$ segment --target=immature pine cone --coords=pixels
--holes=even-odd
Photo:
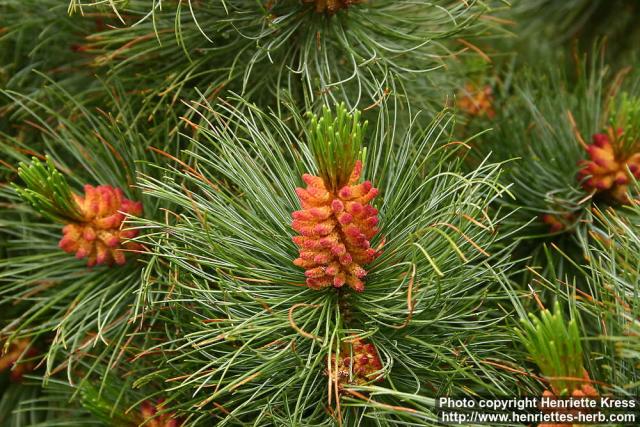
[[[617,153],[612,140],[615,136],[611,130],[609,134],[601,133],[593,135],[593,143],[586,147],[590,159],[581,161],[582,168],[577,175],[582,182],[583,188],[588,191],[603,192],[608,192],[612,198],[621,203],[630,203],[626,194],[630,182],[630,178],[627,168],[636,179],[640,179],[640,153],[636,153],[629,156]],[[622,130],[617,131],[619,137]]]
[[[464,88],[458,94],[457,105],[460,110],[471,116],[481,116],[486,115],[487,118],[492,119],[495,115],[495,111],[493,108],[493,101],[492,88],[487,85],[480,89],[473,84],[467,83]]]
[[[370,240],[378,231],[378,211],[368,203],[379,193],[368,180],[358,185],[363,163],[357,161],[348,183],[335,194],[327,190],[321,177],[306,174],[302,177],[307,185],[307,189],[297,188],[296,192],[303,209],[292,213],[293,221],[292,226],[300,235],[293,238],[294,243],[299,247],[299,256],[293,264],[306,269],[306,283],[311,288],[317,289],[332,286],[339,288],[345,284],[359,292],[364,290],[363,278],[367,275],[363,265],[371,262],[381,253],[370,247]]]
[[[355,339],[350,341],[350,345],[345,347],[340,354],[336,364],[336,358],[333,354],[330,361],[333,380],[337,382],[340,386],[345,385],[363,385],[372,381],[378,381],[383,380],[381,376],[376,377],[376,373],[382,369],[382,364],[377,351],[373,344],[364,342],[360,339]]]
[[[132,238],[138,234],[137,230],[121,229],[126,214],[140,215],[142,211],[141,203],[126,199],[120,189],[107,185],[101,185],[96,187],[85,185],[85,196],[73,195],[75,201],[83,217],[82,222],[67,224],[63,229],[63,237],[59,243],[59,247],[68,253],[75,253],[77,259],[88,258],[87,266],[93,266],[99,264],[125,264],[125,254],[123,249],[136,250],[140,248],[138,244],[131,242],[123,243],[124,240]]]

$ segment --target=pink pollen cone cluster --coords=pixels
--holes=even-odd
[[[138,234],[137,230],[121,229],[126,214],[140,215],[142,211],[141,203],[125,199],[121,189],[106,185],[97,186],[85,185],[85,193],[84,197],[74,194],[74,199],[83,217],[82,222],[67,224],[63,229],[63,237],[59,243],[59,247],[68,253],[74,253],[77,259],[87,258],[88,266],[103,264],[116,264],[121,265],[125,263],[125,254],[123,250],[137,250],[141,246],[131,242],[123,243],[124,240],[132,238]]]
[[[591,385],[592,381],[585,369],[583,376],[583,380],[584,382],[571,391],[569,396],[563,396],[563,398],[583,399],[586,398],[598,398],[599,395],[596,389]],[[571,409],[543,408],[543,412],[557,412],[567,414],[571,414],[574,419],[578,418],[580,413],[588,412],[582,409]],[[543,397],[551,399],[557,399],[558,392],[548,390],[543,391]],[[565,427],[569,426],[568,424],[542,423],[537,426],[540,427]]]
[[[346,285],[358,292],[364,291],[363,279],[367,273],[363,266],[372,261],[381,253],[370,246],[370,240],[378,231],[378,210],[369,204],[379,191],[368,181],[358,184],[363,164],[357,161],[348,183],[334,194],[327,190],[322,178],[306,174],[302,177],[307,185],[307,189],[297,188],[296,192],[303,209],[292,213],[293,220],[292,228],[300,234],[292,239],[299,248],[299,257],[293,263],[306,270],[306,283],[310,288],[317,289],[333,286],[337,288]]]
[[[338,382],[341,385],[363,385],[372,381],[378,381],[382,380],[382,376],[376,376],[382,368],[382,364],[377,351],[374,345],[370,343],[366,343],[360,339],[356,339],[351,342],[351,349],[348,347],[341,353],[337,362],[337,369],[334,374],[333,380]],[[331,359],[332,367],[331,365],[332,372],[336,367],[335,354]]]
[[[143,426],[150,427],[178,427],[182,425],[182,422],[172,414],[168,413],[157,416],[155,415],[160,411],[160,407],[163,401],[161,399],[156,405],[149,401],[145,401],[142,405],[141,410],[142,422],[147,421]]]
[[[622,159],[616,152],[611,136],[607,134],[602,133],[593,135],[593,143],[586,147],[590,159],[579,162],[582,167],[578,174],[578,178],[583,182],[583,188],[588,191],[603,192],[608,191],[613,198],[621,203],[630,203],[626,194],[630,181],[630,177],[627,168],[635,178],[640,179],[640,153],[636,153]]]

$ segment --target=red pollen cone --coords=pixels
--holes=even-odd
[[[120,265],[125,263],[125,250],[139,250],[140,244],[130,242],[124,243],[124,241],[138,235],[137,230],[121,229],[126,214],[140,215],[142,211],[141,203],[124,198],[122,191],[118,188],[107,185],[96,186],[84,185],[85,196],[74,195],[74,199],[83,218],[83,222],[76,222],[68,224],[63,228],[63,236],[59,243],[59,247],[67,253],[74,253],[77,259],[87,258],[88,266],[103,264],[111,265],[116,264]]]
[[[293,263],[306,270],[306,282],[309,287],[316,289],[332,286],[339,287],[346,285],[359,292],[364,290],[364,279],[366,272],[363,266],[373,261],[381,253],[371,247],[370,241],[378,231],[378,211],[369,203],[378,195],[378,190],[368,181],[358,184],[362,167],[361,161],[357,161],[348,183],[334,194],[326,188],[322,178],[306,174],[302,177],[307,185],[307,189],[297,188],[296,191],[303,209],[292,213],[292,228],[300,234],[292,239],[299,248],[299,257]]]

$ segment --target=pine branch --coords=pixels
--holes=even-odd
[[[169,134],[176,122],[168,119],[158,126],[142,126],[138,114],[115,87],[113,97],[119,100],[111,114],[87,109],[81,101],[67,93],[62,87],[52,83],[51,104],[60,101],[77,112],[72,119],[41,100],[13,92],[7,92],[38,131],[38,144],[35,148],[45,147],[48,159],[43,162],[35,160],[20,167],[20,174],[26,185],[0,187],[2,248],[5,255],[0,262],[0,300],[5,313],[2,319],[0,336],[14,339],[25,337],[46,339],[48,346],[44,349],[43,376],[46,381],[56,381],[56,375],[67,375],[66,381],[73,383],[93,377],[94,368],[81,372],[75,371],[86,356],[96,364],[115,365],[123,357],[121,348],[139,325],[128,320],[138,318],[148,302],[149,293],[144,293],[138,261],[111,268],[87,269],[87,261],[80,261],[60,249],[59,243],[63,235],[58,224],[52,224],[51,220],[67,223],[85,222],[86,218],[78,218],[71,185],[78,186],[89,183],[108,183],[125,191],[134,201],[140,198],[134,187],[136,170],[146,170],[147,163],[162,164],[162,156],[148,148],[153,145],[160,151],[176,139]],[[29,142],[7,137],[0,146],[8,161],[28,161],[24,153],[35,152]],[[152,202],[145,206],[144,214],[152,216],[157,211],[158,205]]]
[[[215,97],[224,88],[273,106],[272,95],[286,92],[305,106],[320,105],[322,101],[333,103],[345,102],[351,107],[376,104],[390,91],[402,91],[395,78],[414,85],[413,94],[420,94],[428,75],[443,68],[446,58],[466,49],[457,38],[482,36],[493,33],[498,21],[478,19],[493,12],[487,3],[475,0],[463,3],[452,1],[391,1],[359,2],[335,13],[317,13],[313,4],[296,0],[281,1],[264,4],[250,0],[229,2],[191,3],[187,12],[181,5],[161,7],[138,0],[122,4],[98,2],[104,11],[112,10],[113,17],[124,22],[116,29],[100,32],[89,38],[86,50],[94,54],[94,64],[103,69],[108,66],[110,75],[133,89],[150,88],[149,99],[161,98],[173,106],[180,97],[195,97],[188,89],[196,85],[209,88],[207,96]],[[425,98],[421,99],[433,110],[441,109],[441,96]],[[87,11],[91,5],[73,1],[69,9]],[[430,82],[425,89],[441,95],[434,83]],[[441,72],[437,78],[441,87],[447,76]],[[456,83],[448,80],[446,87],[456,87]],[[136,72],[141,66],[147,71],[142,74]]]
[[[157,375],[177,377],[165,390],[180,400],[167,410],[187,411],[188,422],[196,425],[213,416],[221,423],[264,422],[283,419],[321,424],[330,422],[321,406],[330,405],[336,417],[353,426],[361,416],[388,422],[429,420],[435,415],[428,399],[437,393],[421,389],[426,380],[441,393],[457,393],[468,389],[506,395],[513,380],[509,374],[483,362],[488,358],[509,359],[507,347],[514,333],[496,327],[504,315],[497,305],[504,296],[490,264],[507,262],[493,233],[501,218],[485,216],[484,209],[505,191],[497,182],[500,166],[484,163],[475,173],[461,174],[454,149],[437,148],[447,139],[452,117],[445,112],[426,126],[403,133],[382,108],[375,129],[362,140],[368,156],[362,174],[382,191],[380,236],[370,243],[375,248],[385,239],[383,254],[369,266],[366,291],[355,294],[330,288],[320,291],[304,288],[304,273],[292,263],[298,253],[291,241],[290,214],[299,208],[294,190],[304,172],[320,170],[313,146],[327,140],[323,134],[306,133],[308,121],[292,111],[286,122],[239,99],[230,104],[220,104],[214,115],[205,105],[194,148],[181,154],[199,165],[197,174],[184,172],[179,166],[164,169],[164,179],[146,177],[142,185],[147,195],[174,203],[179,209],[169,222],[143,220],[145,243],[155,254],[148,273],[171,290],[175,312],[167,317],[169,334],[150,350],[166,358]],[[348,341],[356,337],[376,347],[383,368],[378,373],[383,380],[370,400],[360,398],[374,385],[332,384],[327,364]],[[344,141],[348,141],[354,122],[343,116]],[[348,158],[358,152],[353,146],[345,153]],[[457,357],[446,349],[457,347]],[[332,124],[336,116],[324,120]]]
[[[512,183],[513,200],[503,199],[503,207],[513,212],[506,224],[518,233],[522,242],[517,254],[532,255],[529,265],[542,265],[548,273],[553,267],[562,275],[580,274],[564,256],[546,255],[545,245],[552,245],[579,263],[586,252],[593,219],[592,206],[610,206],[616,210],[638,195],[627,195],[628,184],[636,170],[634,154],[639,151],[634,111],[636,100],[623,93],[637,86],[638,77],[623,70],[617,74],[604,65],[601,57],[591,59],[582,57],[574,75],[555,68],[548,77],[540,74],[534,68],[521,70],[504,78],[513,86],[496,91],[500,96],[495,103],[499,119],[496,123],[497,133],[482,135],[483,142],[475,147],[474,154],[480,158],[490,154],[498,161],[508,161],[503,183]],[[614,129],[625,128],[628,136],[619,137]],[[605,155],[612,159],[608,163],[604,162]]]

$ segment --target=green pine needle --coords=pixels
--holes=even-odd
[[[583,383],[578,380],[584,377],[583,353],[581,343],[581,335],[574,317],[566,323],[558,302],[555,302],[553,314],[545,308],[539,316],[529,313],[529,321],[523,319],[521,329],[516,327],[516,333],[543,375],[549,380],[555,393],[566,395],[570,393]]]
[[[622,131],[620,146],[624,154],[631,155],[640,152],[640,98],[629,95],[627,92],[622,92],[617,98],[613,100],[612,112],[610,113],[609,124],[614,132]]]
[[[18,169],[19,176],[25,182],[25,188],[13,183],[14,188],[24,201],[28,203],[37,211],[48,218],[56,222],[66,223],[72,221],[82,221],[82,215],[76,202],[73,197],[72,191],[66,179],[56,168],[48,156],[44,163],[34,157],[29,165],[21,163]]]
[[[356,162],[362,153],[362,143],[368,122],[361,123],[360,119],[361,111],[356,111],[352,113],[348,112],[345,103],[335,106],[335,116],[329,107],[323,107],[321,117],[308,112],[311,119],[309,130],[309,146],[315,157],[320,176],[329,190],[335,192],[347,184]]]

